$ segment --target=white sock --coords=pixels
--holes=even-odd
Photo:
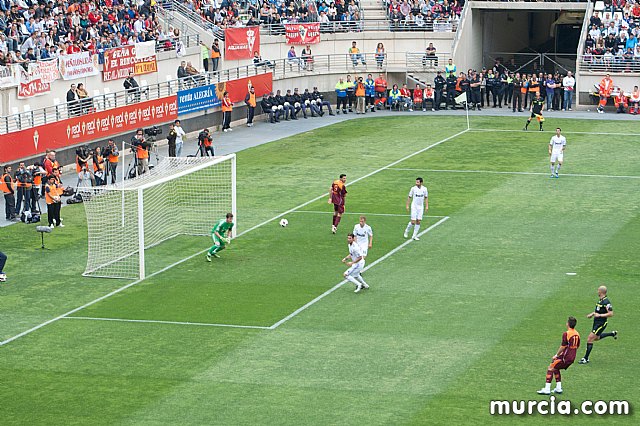
[[[551,174],[554,174],[554,166],[552,163],[550,166]]]
[[[556,382],[556,389],[560,390],[562,389],[561,382]]]
[[[417,237],[421,225],[420,224],[416,224],[414,227],[413,236],[414,238]]]
[[[368,285],[361,276],[359,276],[355,279],[361,283],[366,286],[368,286]]]
[[[415,226],[410,222],[409,222],[406,228],[405,232],[408,233],[410,230],[412,226]]]
[[[546,383],[544,388],[546,391],[550,391],[550,389],[551,383]]]
[[[558,173],[561,167],[561,164],[557,164],[556,169],[556,173]]]
[[[344,278],[347,280],[351,282],[356,285],[356,287],[360,286],[360,284],[355,278],[350,275],[348,275]]]

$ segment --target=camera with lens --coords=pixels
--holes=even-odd
[[[162,129],[154,125],[150,128],[145,129],[144,131],[146,135],[151,137],[155,137],[160,134],[162,134]]]

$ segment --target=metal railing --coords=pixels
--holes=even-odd
[[[483,65],[488,68],[493,67],[494,63],[498,61],[514,72],[537,73],[541,72],[546,73],[552,73],[559,72],[566,73],[568,70],[574,72],[576,68],[576,55],[572,54],[536,53],[504,52],[485,52],[483,56]],[[515,66],[509,66],[511,59],[514,59]]]
[[[640,73],[640,58],[631,58],[627,59],[613,56],[597,55],[583,55],[578,56],[578,66],[581,72],[610,73]]]
[[[451,57],[451,53],[438,53],[434,56],[429,56],[424,53],[410,52],[406,52],[406,64],[407,72],[416,73],[434,73],[438,70],[443,70],[444,66]]]
[[[232,80],[252,76],[266,72],[271,72],[274,80],[342,72],[360,75],[385,71],[390,67],[396,67],[405,71],[410,65],[414,69],[417,63],[421,64],[424,53],[390,52],[381,57],[373,53],[363,53],[357,56],[349,54],[316,55],[306,59],[300,58],[288,59],[266,60],[258,64],[249,64],[231,69],[198,74],[180,79],[174,79],[160,83],[141,86],[138,91],[124,90],[91,97],[69,103],[65,102],[41,108],[0,117],[0,132],[8,133],[58,121],[87,113],[107,110],[142,101],[157,99],[175,94],[180,90]],[[442,67],[447,58],[446,54],[438,54],[438,61]],[[429,60],[425,65],[425,70],[435,65]]]

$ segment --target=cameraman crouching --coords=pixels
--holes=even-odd
[[[198,138],[198,142],[200,154],[203,157],[211,155],[211,156],[215,156],[213,147],[212,142],[212,138],[208,128],[205,128],[199,133]]]
[[[149,151],[148,151],[151,146],[151,144],[146,141],[144,137],[144,133],[142,128],[136,129],[136,133],[131,139],[131,148],[136,158],[138,168],[136,173],[139,175],[149,172]]]

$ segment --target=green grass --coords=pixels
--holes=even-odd
[[[450,219],[366,272],[372,290],[356,295],[345,285],[274,330],[245,329],[189,325],[61,319],[0,348],[0,397],[3,402],[3,424],[370,424],[605,423],[636,424],[636,417],[490,417],[490,399],[541,399],[534,392],[543,385],[546,367],[559,342],[567,315],[576,315],[584,347],[591,323],[584,317],[594,307],[596,286],[607,283],[616,314],[609,327],[620,330],[620,339],[596,342],[589,365],[563,371],[564,398],[572,401],[626,399],[634,406],[640,403],[637,330],[640,235],[640,179],[608,177],[604,175],[640,176],[639,138],[567,133],[568,145],[561,179],[548,179],[547,143],[552,133],[470,131],[349,186],[347,212],[367,212],[375,234],[367,262],[373,262],[403,243],[402,232],[407,220],[403,215],[407,191],[419,174],[425,178],[431,206],[423,230],[445,215]],[[196,257],[80,311],[72,316],[262,326],[267,328],[342,280],[345,234],[357,221],[357,215],[345,215],[338,236],[330,234],[330,207],[323,198],[287,216],[291,225],[282,230],[275,221],[243,235],[210,264]],[[241,231],[322,194],[339,173],[346,172],[349,182],[463,130],[466,121],[456,118],[389,117],[345,122],[238,153],[238,223]],[[46,237],[49,251],[39,252],[39,236],[24,224],[1,229],[2,248],[10,257],[7,284],[0,287],[0,339],[5,339],[91,301],[130,282],[82,278],[86,253],[86,228],[81,205],[63,209],[66,227]],[[160,245],[148,253],[149,271],[157,270],[208,247],[208,238],[184,238]],[[560,125],[566,132],[636,132],[636,123],[548,119],[547,129]],[[473,129],[519,129],[522,119],[473,118]],[[488,174],[495,171],[544,174]],[[583,178],[569,174],[602,175]]]

